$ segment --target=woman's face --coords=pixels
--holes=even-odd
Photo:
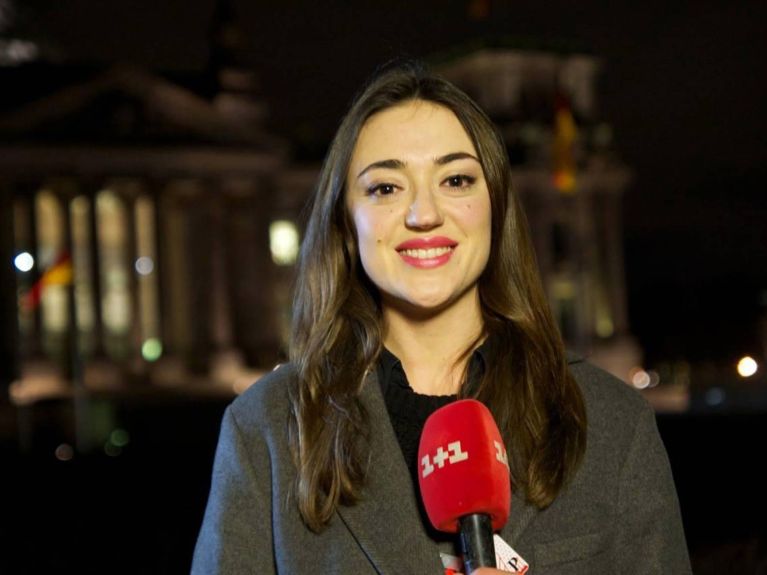
[[[456,116],[448,108],[425,101],[410,101],[374,114],[363,126],[353,152],[347,177],[346,204],[356,229],[361,263],[369,278],[379,288],[384,307],[392,306],[406,310],[437,311],[466,302],[478,311],[477,282],[487,263],[491,244],[491,208],[489,192],[475,147]]]

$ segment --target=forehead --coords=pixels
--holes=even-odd
[[[422,100],[412,100],[383,110],[370,117],[363,125],[354,148],[352,159],[353,164],[366,160],[380,160],[384,155],[388,158],[408,159],[402,156],[412,155],[414,159],[424,154],[433,158],[448,153],[463,151],[476,155],[476,151],[471,139],[454,113],[445,106]]]

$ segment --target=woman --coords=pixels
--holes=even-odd
[[[673,482],[651,409],[634,390],[581,360],[567,357],[545,300],[523,214],[511,187],[509,164],[502,141],[486,115],[462,91],[410,64],[382,72],[360,93],[340,126],[324,164],[310,214],[299,266],[289,363],[261,380],[228,408],[223,421],[209,502],[195,553],[193,573],[403,573],[439,573],[456,552],[453,539],[431,529],[419,506],[415,459],[420,430],[428,414],[458,397],[476,397],[490,408],[506,441],[513,486],[512,513],[500,536],[530,564],[532,573],[686,573],[690,571]]]

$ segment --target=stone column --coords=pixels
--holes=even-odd
[[[190,319],[188,315],[188,295],[185,283],[187,275],[187,256],[185,248],[185,202],[179,182],[168,181],[163,186],[162,193],[158,193],[158,211],[161,221],[158,227],[159,247],[159,261],[161,305],[163,312],[163,340],[166,359],[174,356],[178,357],[186,354],[189,346]]]
[[[88,250],[89,274],[90,278],[94,319],[93,348],[93,358],[103,358],[105,354],[104,349],[104,336],[102,310],[101,254],[100,245],[98,239],[98,218],[96,206],[96,196],[101,187],[100,181],[86,180],[80,183],[82,191],[88,202],[88,235],[89,239]]]
[[[145,184],[149,195],[152,199],[154,209],[155,251],[155,271],[158,299],[158,316],[157,320],[158,336],[162,344],[164,351],[167,344],[167,328],[166,321],[165,308],[163,304],[163,296],[165,288],[165,280],[163,268],[164,252],[166,248],[165,236],[163,230],[163,212],[162,195],[165,183],[156,179],[146,179]]]
[[[163,311],[166,315],[165,331],[169,352],[180,355],[184,360],[185,367],[194,374],[207,375],[213,342],[210,317],[212,296],[211,291],[211,243],[210,239],[211,219],[210,208],[211,198],[200,180],[179,180],[170,182],[164,191],[161,209],[163,213],[161,274]]]
[[[137,197],[141,191],[137,183],[132,182],[121,185],[119,195],[125,208],[126,244],[125,260],[126,264],[126,272],[128,276],[128,287],[130,295],[131,314],[128,356],[132,381],[137,382],[142,381],[146,373],[146,365],[141,354],[142,339],[141,320],[141,300],[136,266],[137,254],[137,236],[136,203]]]
[[[212,221],[211,206],[214,200],[213,194],[205,187],[208,182],[197,182],[197,195],[194,201],[189,202],[186,207],[187,224],[185,231],[185,239],[188,264],[186,282],[189,293],[189,314],[192,319],[190,348],[187,357],[187,365],[193,373],[208,373],[210,365],[209,361],[214,347],[212,323],[213,284],[212,247]]]
[[[64,249],[70,258],[70,265],[73,269],[71,281],[64,285],[66,292],[66,330],[61,369],[65,380],[76,389],[76,393],[82,390],[83,384],[83,360],[81,352],[76,313],[75,282],[74,267],[74,242],[72,208],[72,202],[76,195],[78,190],[74,182],[67,180],[63,180],[54,186],[58,198],[61,204],[63,220]]]
[[[219,180],[210,184],[213,200],[210,205],[211,223],[210,232],[211,268],[211,305],[210,309],[211,335],[215,351],[224,351],[230,349],[234,343],[232,328],[232,307],[229,300],[230,291],[229,284],[232,279],[227,265],[228,249],[226,242],[227,231],[230,225],[229,218],[226,208],[226,200]]]

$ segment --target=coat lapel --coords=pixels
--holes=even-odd
[[[398,574],[402,572],[403,558],[407,558],[408,571],[416,573],[439,573],[443,570],[437,545],[428,537],[421,523],[416,492],[389,419],[387,409],[375,375],[371,374],[366,381],[360,396],[370,418],[371,434],[370,448],[371,454],[368,481],[361,501],[354,506],[340,506],[337,512],[379,574]],[[522,490],[514,489],[512,495],[510,519],[499,535],[513,547],[539,512],[535,506],[528,503]]]
[[[501,531],[500,535],[509,545],[513,547],[534,518],[538,515],[538,510],[535,506],[528,503],[524,493],[521,489],[515,489],[512,491],[511,508],[510,515],[506,525]]]
[[[402,574],[403,557],[408,565],[407,571],[413,573],[439,573],[443,568],[439,556],[439,548],[428,536],[422,526],[417,506],[416,493],[396,437],[375,375],[370,374],[362,391],[361,398],[370,418],[370,469],[362,500],[352,507],[340,506],[337,512],[379,574]]]
[[[401,574],[403,563],[408,565],[407,571],[417,573],[439,573],[443,570],[437,545],[429,538],[421,524],[414,487],[391,424],[383,397],[375,375],[371,374],[367,379],[360,396],[370,418],[371,433],[370,448],[371,452],[368,479],[361,501],[353,506],[340,506],[337,512],[375,568],[379,574]]]
[[[524,492],[521,488],[512,490],[511,511],[509,519],[506,525],[502,530],[500,534],[503,539],[512,547],[516,545],[523,533],[540,512],[534,505],[528,503]],[[566,358],[569,365],[581,362],[583,358],[573,352],[567,351]]]

